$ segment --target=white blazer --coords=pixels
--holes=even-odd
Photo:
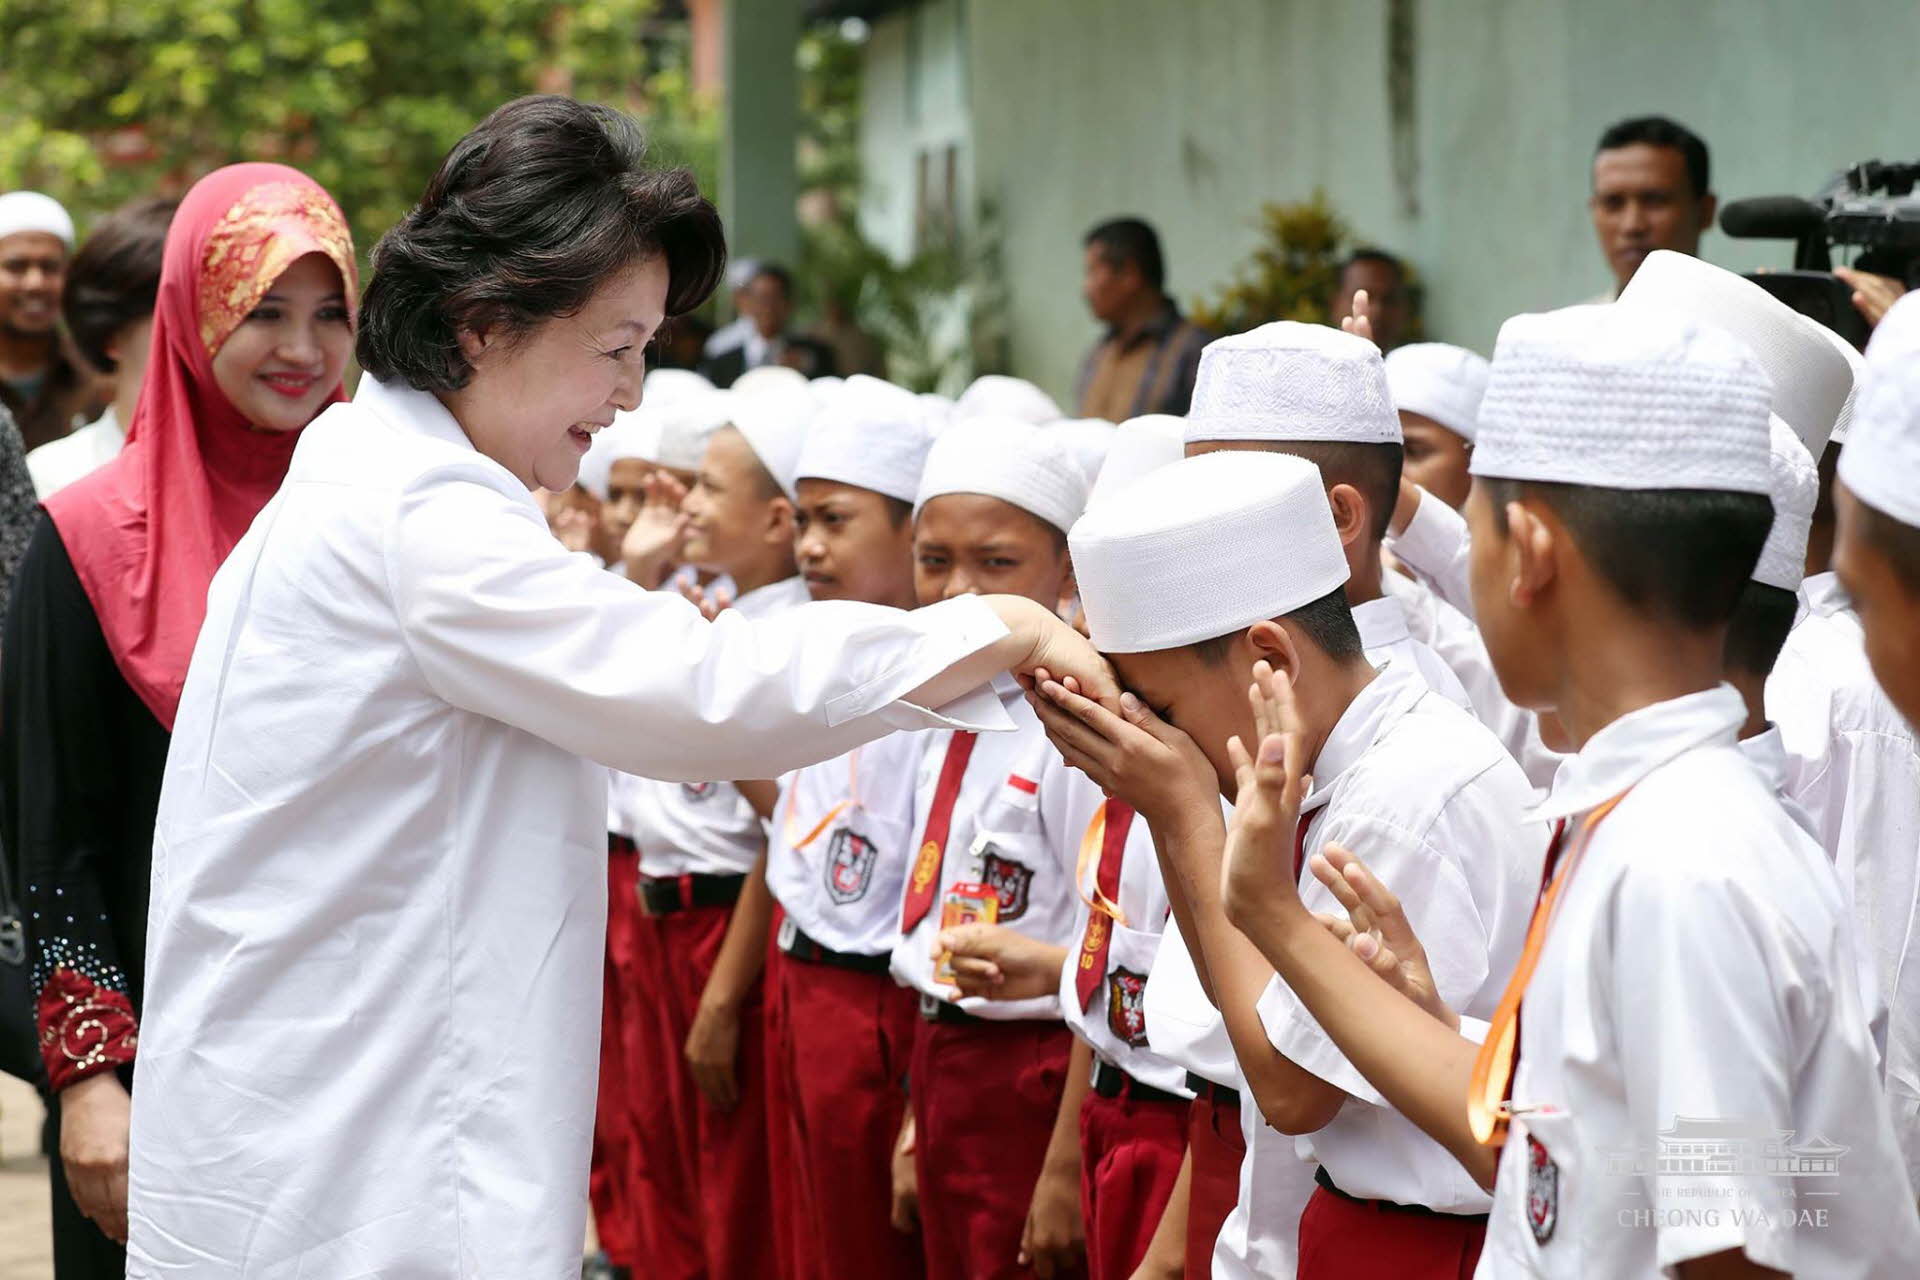
[[[330,409],[304,433],[286,481],[214,580],[172,740],[155,837],[145,999],[132,1123],[130,1277],[490,1277],[549,1280],[578,1274],[596,1086],[605,906],[605,768],[681,781],[776,775],[906,727],[1009,727],[993,694],[970,695],[943,717],[897,699],[1006,631],[981,600],[965,598],[911,613],[849,603],[808,605],[762,621],[726,614],[710,625],[673,593],[647,592],[558,545],[523,485],[475,449],[435,397],[365,379],[354,402]]]

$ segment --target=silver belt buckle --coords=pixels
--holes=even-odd
[[[791,916],[783,916],[777,932],[776,941],[778,948],[785,953],[791,953],[799,932]]]

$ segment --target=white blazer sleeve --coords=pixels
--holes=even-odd
[[[1470,544],[1466,522],[1458,512],[1422,489],[1420,500],[1406,530],[1391,540],[1390,549],[1400,560],[1426,580],[1438,596],[1471,619],[1475,614],[1470,585],[1468,556]]]
[[[402,495],[387,536],[387,574],[401,632],[430,689],[451,704],[510,724],[622,772],[672,781],[771,776],[842,753],[894,730],[939,727],[956,721],[897,701],[929,679],[1007,633],[983,601],[964,598],[909,612],[852,603],[810,604],[761,621],[727,613],[711,624],[674,593],[649,592],[562,549],[532,507],[480,478],[444,471],[423,476]],[[994,698],[960,700],[984,716],[967,727],[1011,728]]]

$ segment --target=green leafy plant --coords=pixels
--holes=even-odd
[[[1190,311],[1195,322],[1217,334],[1237,333],[1277,319],[1327,324],[1329,300],[1337,283],[1341,260],[1348,243],[1348,229],[1327,204],[1324,194],[1317,191],[1307,202],[1263,204],[1259,221],[1264,236],[1251,257],[1211,299],[1196,299]]]

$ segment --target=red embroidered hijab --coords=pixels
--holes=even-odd
[[[104,467],[54,495],[45,504],[102,626],[105,639],[125,680],[170,731],[213,574],[284,479],[299,432],[265,432],[251,428],[215,383],[211,359],[287,268],[306,253],[323,253],[341,273],[350,312],[358,295],[351,236],[340,210],[324,189],[296,170],[278,164],[248,163],[221,168],[200,180],[184,198],[168,233],[155,311],[149,363],[123,451]],[[337,385],[326,403],[345,398]]]

